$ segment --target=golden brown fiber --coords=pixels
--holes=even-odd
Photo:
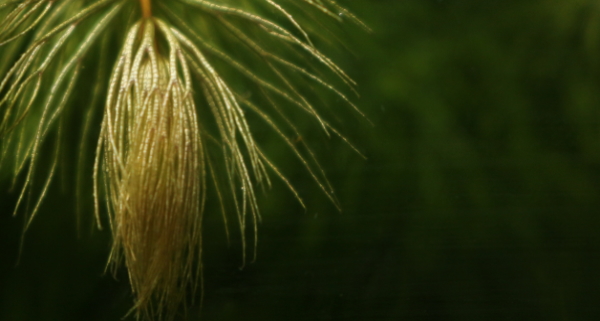
[[[333,189],[315,154],[304,140],[295,140],[305,134],[297,126],[297,117],[308,116],[326,137],[337,136],[354,148],[323,114],[318,103],[321,95],[329,93],[362,114],[335,82],[355,92],[355,81],[312,43],[330,43],[327,19],[352,21],[363,26],[359,20],[333,0],[259,0],[237,1],[211,0],[0,0],[0,72],[0,163],[12,170],[15,184],[23,184],[14,210],[25,213],[26,228],[33,220],[57,175],[72,171],[64,157],[72,154],[70,147],[73,132],[81,135],[76,183],[77,207],[84,213],[86,192],[85,177],[93,176],[96,222],[101,226],[103,212],[107,210],[113,241],[109,262],[113,270],[125,265],[136,302],[131,312],[147,320],[172,320],[201,285],[202,216],[206,190],[221,207],[227,236],[229,232],[228,212],[234,215],[242,248],[242,266],[251,250],[256,251],[258,222],[260,218],[257,190],[271,187],[270,174],[279,177],[303,206],[299,194],[262,148],[254,136],[257,129],[280,139],[324,194],[337,206]],[[97,130],[96,117],[103,116],[95,155],[89,139]]]
[[[181,55],[177,55],[177,43],[173,43],[167,58],[155,49],[155,24],[153,20],[144,20],[130,29],[125,46],[112,74],[99,146],[104,168],[107,175],[106,192],[109,197],[110,219],[114,241],[110,261],[117,265],[124,259],[136,299],[135,309],[144,316],[161,315],[171,315],[185,298],[187,286],[198,284],[201,242],[201,233],[204,166],[196,110],[191,94],[189,73]],[[185,71],[183,77],[177,73],[180,66]],[[141,28],[143,36],[138,40]]]

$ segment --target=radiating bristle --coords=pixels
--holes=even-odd
[[[86,134],[94,132],[96,102],[105,101],[93,169],[93,196],[97,225],[102,227],[101,199],[105,199],[113,241],[109,262],[114,270],[125,264],[136,301],[132,312],[147,320],[173,319],[181,306],[193,297],[201,282],[202,218],[207,185],[212,186],[220,204],[228,235],[226,209],[234,213],[243,250],[242,266],[250,249],[256,251],[258,222],[260,217],[256,188],[270,186],[269,173],[279,177],[303,206],[299,194],[253,138],[254,125],[246,117],[251,114],[285,144],[328,198],[338,207],[333,190],[315,155],[303,141],[295,143],[293,138],[302,136],[293,116],[305,114],[328,135],[334,134],[347,141],[324,117],[311,99],[318,100],[322,90],[334,95],[360,113],[347,96],[329,81],[331,77],[354,92],[355,83],[340,67],[314,46],[313,40],[325,37],[313,31],[324,26],[319,19],[349,20],[363,24],[333,0],[259,0],[237,1],[195,0],[165,1],[138,0],[0,0],[0,137],[0,162],[12,161],[14,181],[24,180],[15,211],[24,210],[29,225],[48,191],[63,157],[67,115],[85,114],[79,164],[85,163],[89,143]],[[121,39],[121,30],[127,30],[116,60],[112,62],[114,38]],[[83,87],[89,87],[92,94],[89,105],[73,103],[72,95],[85,101]],[[81,165],[76,176],[79,189],[87,170]],[[94,58],[112,67],[112,73],[101,66],[94,67]],[[101,41],[99,52],[88,53]],[[48,146],[49,137],[56,138],[56,144]],[[291,115],[288,108],[300,112]],[[86,77],[80,86],[85,67]]]

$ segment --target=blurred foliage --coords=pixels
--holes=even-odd
[[[282,145],[261,137],[276,161],[305,198],[308,210],[303,210],[280,182],[261,197],[263,218],[260,228],[257,260],[241,269],[239,242],[226,240],[220,214],[208,207],[205,235],[203,307],[190,309],[190,319],[217,320],[596,320],[600,317],[599,295],[600,245],[600,85],[600,3],[591,0],[499,1],[388,0],[356,1],[341,1],[373,28],[372,34],[349,25],[340,37],[348,50],[325,49],[359,82],[361,98],[356,101],[374,125],[350,112],[341,101],[323,101],[338,118],[338,126],[368,158],[363,159],[339,141],[314,134],[307,120],[304,140],[314,147],[338,194],[343,210],[339,213],[286,152],[278,153]],[[109,246],[109,234],[86,225],[77,232],[72,194],[62,191],[57,180],[43,208],[22,241],[22,252],[18,263],[23,221],[10,215],[17,192],[0,193],[0,320],[120,320],[132,303],[125,274],[117,276],[118,281],[103,273]],[[9,190],[11,180],[1,180],[1,191]]]

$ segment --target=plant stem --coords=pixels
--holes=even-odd
[[[144,19],[145,18],[149,18],[152,16],[151,7],[151,0],[140,0],[140,3]]]

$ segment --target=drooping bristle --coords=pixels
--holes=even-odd
[[[144,316],[171,315],[185,298],[187,285],[195,284],[199,275],[202,212],[203,164],[202,147],[194,102],[178,75],[174,61],[163,57],[154,47],[154,23],[147,21],[132,28],[125,48],[121,56],[121,62],[113,72],[111,83],[111,94],[108,98],[101,142],[105,155],[104,165],[108,174],[108,191],[112,213],[111,222],[114,238],[111,262],[118,265],[124,259],[136,299],[135,309]],[[143,36],[137,52],[133,52],[139,27],[143,28]]]
[[[101,228],[100,199],[105,199],[114,240],[109,262],[114,269],[124,264],[127,269],[135,298],[134,311],[138,317],[155,320],[170,320],[201,285],[201,225],[207,175],[220,206],[228,236],[228,213],[233,213],[242,247],[242,266],[252,248],[256,256],[259,207],[256,195],[260,187],[271,187],[270,175],[277,176],[304,207],[301,197],[252,134],[259,125],[269,129],[294,155],[322,192],[338,207],[333,189],[311,148],[303,140],[294,117],[303,115],[313,118],[325,135],[335,135],[354,148],[319,111],[315,101],[321,89],[337,97],[362,114],[346,95],[330,82],[332,77],[354,91],[355,81],[312,43],[323,17],[361,22],[333,0],[303,0],[219,1],[197,0],[170,1],[82,0],[0,0],[0,151],[0,162],[10,163],[16,183],[23,181],[14,212],[24,212],[28,228],[59,171],[68,166],[61,159],[69,153],[70,127],[79,111],[85,114],[81,132],[76,191],[78,209],[85,207],[84,192],[89,137],[95,130],[98,101],[106,101],[100,137],[96,149],[93,174],[96,221]],[[120,39],[122,28],[129,29],[117,60],[112,60],[114,39]],[[91,101],[80,110],[79,97],[89,94]],[[115,64],[109,80],[105,66]],[[202,139],[212,144],[204,150]],[[91,93],[81,89],[90,87],[88,81],[93,85]],[[56,145],[50,146],[45,142],[56,139]],[[95,60],[99,66],[89,68]]]

